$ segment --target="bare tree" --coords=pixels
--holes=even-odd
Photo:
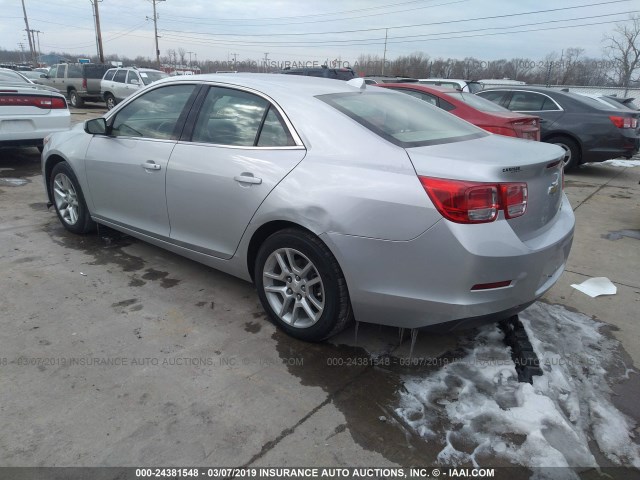
[[[604,37],[605,46],[604,49],[606,55],[613,63],[614,74],[619,85],[625,88],[625,96],[631,82],[637,81],[640,77],[633,78],[634,73],[640,66],[640,15],[635,14],[629,17],[629,21],[617,24],[613,33]]]
[[[182,67],[186,65],[186,61],[185,59],[187,51],[183,48],[179,48],[178,51],[178,53],[180,61],[180,66]]]

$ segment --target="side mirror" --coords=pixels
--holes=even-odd
[[[132,79],[130,82],[130,84],[138,86],[140,85],[140,82],[138,80]]]
[[[96,135],[107,135],[107,126],[105,118],[95,118],[85,122],[84,129],[86,133]]]

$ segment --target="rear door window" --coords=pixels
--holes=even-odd
[[[116,82],[121,83],[125,83],[127,71],[125,70],[118,70],[114,76],[113,81]]]
[[[56,78],[65,78],[66,73],[67,65],[60,65],[57,70]]]
[[[76,65],[70,64],[72,65],[68,65],[68,69],[67,76],[69,78],[82,78],[83,72],[82,74],[82,69],[80,65]]]
[[[258,135],[269,106],[269,102],[259,96],[243,91],[226,88],[211,87],[202,106],[195,125],[192,138],[193,142],[209,143],[218,145],[239,146],[249,147],[256,146],[258,142]]]
[[[502,105],[505,98],[508,92],[504,91],[481,91],[478,95],[497,104]]]
[[[529,92],[514,91],[508,107],[511,111],[539,111],[543,110],[543,106],[548,97],[537,93]]]

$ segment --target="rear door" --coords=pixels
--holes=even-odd
[[[511,111],[539,116],[540,117],[541,135],[543,137],[564,114],[564,111],[558,103],[549,96],[545,94],[537,92],[514,90],[508,102],[507,107]]]
[[[306,150],[280,112],[268,99],[253,93],[229,88],[211,87],[206,94],[196,118],[189,118],[187,125],[194,121],[194,126],[177,145],[171,156],[167,176],[167,204],[171,226],[171,239],[176,243],[200,252],[223,258],[232,257],[248,224],[259,206],[269,193],[305,156]]]
[[[197,86],[193,83],[163,86],[149,91],[126,106],[109,120],[111,136],[96,135],[92,138],[86,153],[86,171],[89,190],[94,207],[92,212],[98,217],[158,238],[168,238],[170,230],[165,193],[165,182],[168,160],[180,134],[185,118],[194,99]]]
[[[118,69],[115,74],[113,78],[112,91],[116,99],[120,101],[127,97],[129,93],[127,92],[126,83],[127,69]]]

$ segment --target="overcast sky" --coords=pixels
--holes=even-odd
[[[157,3],[161,56],[170,48],[191,51],[193,60],[226,60],[236,54],[238,61],[247,59],[262,60],[267,52],[269,60],[287,61],[320,61],[338,58],[352,62],[362,53],[382,56],[387,34],[387,59],[414,52],[423,52],[433,58],[446,57],[462,58],[472,56],[482,60],[519,57],[543,60],[548,53],[572,47],[584,47],[586,56],[602,56],[602,38],[615,27],[615,22],[626,20],[631,12],[640,10],[639,0],[599,1],[595,0],[334,0],[168,0]],[[30,29],[40,30],[40,44],[42,52],[63,51],[79,56],[96,53],[94,22],[90,0],[25,0]],[[102,0],[99,6],[105,54],[154,57],[152,0]],[[16,49],[21,41],[28,49],[21,0],[0,0],[0,48]]]

